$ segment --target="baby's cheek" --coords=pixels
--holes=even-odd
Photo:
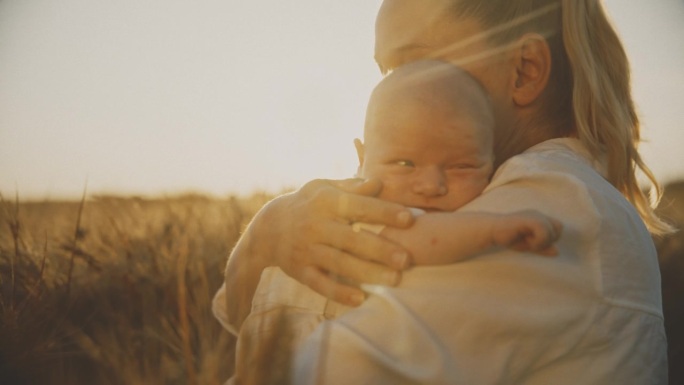
[[[488,180],[484,178],[477,178],[470,181],[466,190],[469,198],[468,201],[473,200],[482,193],[488,184]]]
[[[446,204],[450,206],[450,210],[455,210],[463,206],[478,197],[483,191],[487,184],[477,180],[469,180],[471,181],[462,182],[451,186],[449,190],[449,194],[445,197],[448,202]]]

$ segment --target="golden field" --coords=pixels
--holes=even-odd
[[[211,312],[211,298],[222,282],[225,261],[241,230],[269,197],[260,193],[245,199],[234,197],[222,200],[193,196],[150,200],[138,198],[98,197],[81,202],[46,202],[18,203],[3,198],[0,218],[0,384],[222,384],[232,371],[231,338],[214,319]]]
[[[215,321],[211,312],[211,298],[221,284],[226,257],[251,217],[270,197],[265,194],[256,194],[250,197],[209,198],[198,195],[153,199],[102,196],[74,202],[19,202],[17,198],[4,196],[0,205],[0,384],[93,384],[222,384],[232,372],[233,360],[231,349],[234,339]],[[684,329],[684,236],[680,233],[657,240],[663,277],[663,294],[668,335],[670,340],[671,384],[683,383]],[[668,185],[662,211],[674,224],[684,225],[684,182]]]

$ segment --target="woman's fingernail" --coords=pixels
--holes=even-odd
[[[363,294],[358,293],[350,296],[350,302],[355,306],[361,305],[365,299],[365,295]]]
[[[412,214],[410,212],[406,211],[403,211],[398,214],[397,218],[400,224],[409,224],[412,218]]]
[[[408,260],[409,260],[408,256],[406,252],[397,252],[393,254],[392,259],[394,266],[400,269],[404,269],[404,268],[408,267]]]

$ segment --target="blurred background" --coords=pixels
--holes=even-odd
[[[281,190],[318,177],[343,178],[353,175],[357,164],[351,141],[361,133],[367,97],[380,76],[373,59],[374,19],[381,0],[218,1],[154,0],[62,0],[1,0],[0,5],[0,191],[7,197],[17,192],[23,199],[78,198],[87,182],[89,192],[101,194],[140,195],[174,194],[191,191],[219,195]],[[684,102],[684,4],[681,0],[627,1],[607,0],[606,5],[626,45],[633,67],[633,90],[644,123],[642,151],[659,180],[668,182],[684,176],[684,131],[681,127],[680,110]]]

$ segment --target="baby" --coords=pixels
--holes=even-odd
[[[437,61],[418,61],[399,68],[382,80],[371,95],[367,111],[363,141],[356,139],[355,144],[359,160],[358,178],[378,178],[384,183],[379,198],[414,208],[416,215],[440,216],[432,227],[416,226],[407,230],[397,230],[369,224],[353,224],[354,231],[371,231],[391,239],[405,247],[411,253],[413,265],[429,265],[457,263],[493,247],[504,247],[546,255],[556,255],[553,244],[562,232],[560,223],[539,213],[529,211],[503,215],[478,212],[453,213],[481,194],[486,187],[493,171],[493,140],[494,118],[487,94],[475,79],[453,65]],[[329,300],[291,278],[275,266],[263,271],[252,305],[252,310],[239,332],[238,338],[235,383],[249,379],[250,372],[268,370],[264,352],[272,351],[276,340],[287,333],[287,343],[294,347],[326,318],[335,318],[349,309]],[[215,312],[221,320],[221,304],[226,302],[219,294],[215,300]]]
[[[411,253],[415,265],[431,265],[457,262],[493,246],[500,246],[544,254],[555,254],[555,249],[550,245],[557,239],[560,223],[537,213],[527,212],[508,215],[498,215],[482,213],[452,213],[481,194],[487,185],[493,171],[494,156],[493,151],[494,117],[488,96],[478,82],[464,71],[447,63],[436,61],[419,61],[400,68],[384,79],[373,92],[367,110],[363,143],[357,139],[355,143],[359,159],[358,176],[364,178],[378,178],[384,183],[380,198],[431,213],[444,211],[439,226],[419,230],[417,225],[412,231],[385,229],[381,234],[401,244]]]

